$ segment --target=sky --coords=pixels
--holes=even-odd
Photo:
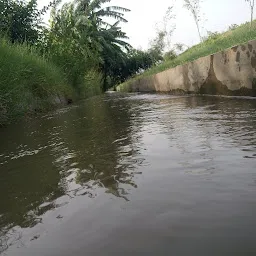
[[[172,38],[172,43],[182,43],[189,46],[199,43],[199,39],[195,23],[189,11],[183,8],[183,0],[159,0],[155,1],[149,0],[113,0],[108,5],[118,5],[129,9],[132,11],[125,14],[125,18],[129,21],[121,26],[129,38],[129,43],[136,48],[147,49],[149,46],[149,41],[153,39],[156,33],[156,24],[162,21],[168,7],[175,3],[175,7],[174,11],[176,16],[174,23],[177,25]],[[249,4],[243,0],[203,0],[201,7],[201,10],[203,14],[202,30],[202,34],[205,35],[207,31],[217,32],[226,31],[231,24],[240,24],[250,20],[250,13]],[[38,0],[40,6],[47,5],[50,0]]]

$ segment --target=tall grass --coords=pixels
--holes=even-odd
[[[252,29],[250,29],[250,24],[248,23],[243,24],[236,28],[223,33],[213,37],[211,37],[203,42],[190,48],[173,60],[168,61],[164,62],[159,65],[152,68],[148,70],[142,74],[135,77],[127,81],[119,86],[119,89],[123,90],[127,90],[129,88],[129,84],[135,80],[155,74],[163,71],[167,69],[172,68],[208,55],[224,50],[233,46],[237,45],[256,39],[256,19],[253,23]]]
[[[103,82],[101,73],[99,71],[99,67],[96,56],[88,58],[84,56],[74,48],[74,51],[71,47],[67,50],[63,50],[63,46],[59,46],[54,48],[52,48],[47,54],[49,60],[61,69],[66,78],[68,85],[73,89],[75,100],[83,99],[92,96],[96,95],[102,92],[102,82]],[[67,48],[69,47],[63,43]]]
[[[102,87],[103,78],[102,74],[97,71],[92,69],[85,74],[84,79],[84,85],[82,89],[82,97],[85,98],[97,95],[101,93],[102,91],[101,87]]]
[[[73,92],[67,85],[65,77],[59,68],[49,62],[38,56],[35,52],[24,45],[14,45],[10,44],[6,41],[1,39],[0,42],[0,125],[5,124],[25,114],[37,110],[41,110],[49,108],[54,104],[54,98],[62,95],[69,95]]]

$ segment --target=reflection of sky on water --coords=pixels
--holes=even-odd
[[[131,193],[135,193],[138,186],[137,177],[143,176],[145,181],[164,171],[177,172],[209,179],[225,171],[219,167],[230,161],[230,165],[239,158],[241,162],[229,170],[235,174],[239,172],[243,165],[254,163],[256,156],[256,137],[255,133],[256,119],[255,107],[256,101],[234,99],[203,97],[176,97],[165,95],[146,95],[134,94],[126,96],[109,95],[85,101],[81,105],[63,109],[45,116],[41,119],[28,122],[20,126],[13,126],[1,131],[3,140],[0,146],[0,174],[2,172],[0,194],[1,203],[0,222],[2,251],[6,250],[10,245],[26,246],[46,234],[51,225],[58,225],[65,217],[63,213],[72,211],[71,202],[81,202],[85,205],[98,196],[104,194],[112,198],[116,198],[129,202]],[[252,181],[256,180],[255,176]]]

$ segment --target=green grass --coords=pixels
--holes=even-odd
[[[159,65],[152,68],[146,71],[142,74],[128,80],[124,83],[118,86],[120,91],[129,91],[129,85],[138,79],[150,76],[185,63],[190,62],[197,59],[217,52],[222,51],[233,46],[237,45],[256,39],[256,19],[253,23],[252,30],[250,30],[250,24],[248,23],[243,24],[233,30],[230,30],[212,38],[210,38],[202,43],[201,43],[190,48],[173,60],[164,62]]]
[[[86,98],[101,94],[102,93],[102,89],[101,88],[103,79],[102,74],[95,70],[91,70],[87,72],[86,73],[84,76],[84,81],[82,89],[82,98]]]
[[[59,68],[40,57],[25,45],[11,45],[4,40],[0,40],[0,125],[3,125],[24,115],[36,111],[41,111],[50,108],[54,105],[54,98],[60,96],[72,94],[72,90],[68,86],[62,72]]]

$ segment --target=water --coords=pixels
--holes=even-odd
[[[123,94],[110,94],[88,100],[35,119],[0,129],[0,253],[9,256],[35,256],[134,255],[226,255],[256,255],[256,100],[246,99],[207,97],[178,97],[163,95]]]

